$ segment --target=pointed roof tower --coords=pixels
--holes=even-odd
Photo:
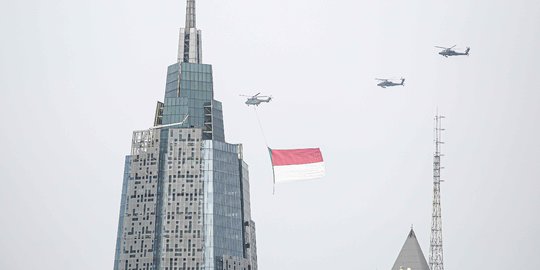
[[[413,229],[412,228],[391,270],[430,270],[426,260],[417,239]]]

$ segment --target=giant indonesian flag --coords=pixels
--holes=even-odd
[[[325,168],[323,158],[319,148],[310,148],[306,149],[287,149],[285,150],[269,149],[272,162],[275,182],[283,182],[299,180],[303,180],[323,177],[325,174]]]

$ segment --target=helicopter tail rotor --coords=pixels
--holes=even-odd
[[[470,47],[467,47],[465,53],[467,56],[469,55]]]

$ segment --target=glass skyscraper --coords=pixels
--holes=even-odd
[[[133,132],[131,152],[126,158],[124,173],[114,270],[220,270],[224,269],[257,270],[255,224],[251,219],[248,168],[242,157],[242,145],[225,143],[222,104],[214,99],[213,88],[212,65],[202,64],[201,31],[196,28],[195,0],[187,0],[186,25],[181,29],[177,63],[169,65],[167,73],[164,102],[157,102],[154,125],[151,129]]]

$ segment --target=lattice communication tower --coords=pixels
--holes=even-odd
[[[441,134],[444,130],[441,126],[441,120],[446,117],[437,114],[435,117],[434,138],[435,148],[433,166],[433,204],[432,221],[430,243],[429,264],[431,270],[444,270],[443,261],[443,247],[442,224],[441,202],[440,193],[441,193],[440,186],[441,181],[440,172],[443,167],[441,167],[441,145],[444,144],[441,139]]]

